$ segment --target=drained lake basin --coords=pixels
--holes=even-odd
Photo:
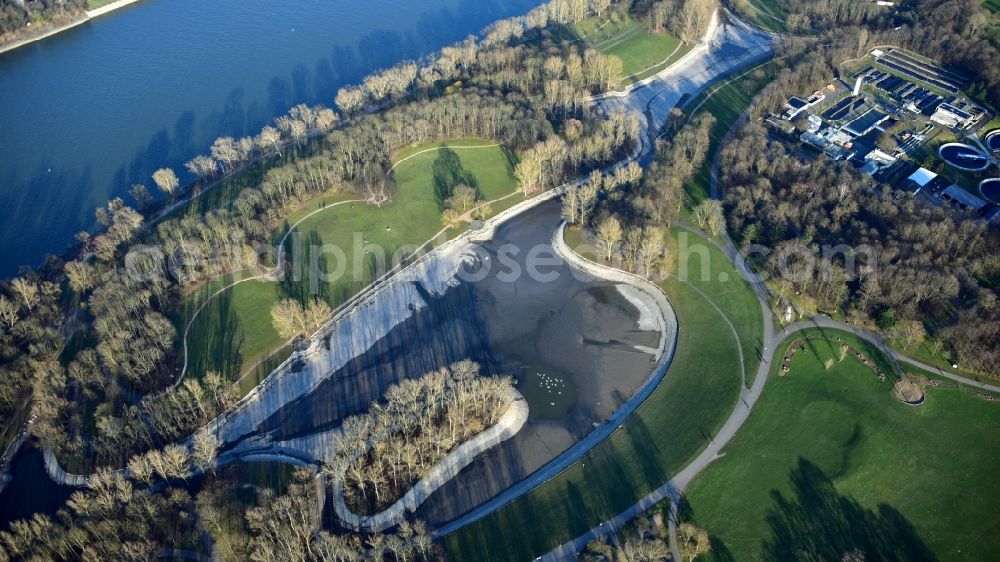
[[[432,524],[443,523],[473,508],[547,463],[599,426],[649,378],[657,364],[654,352],[660,341],[660,331],[639,327],[640,312],[621,292],[614,282],[593,278],[569,266],[556,255],[551,243],[560,223],[559,201],[550,201],[501,224],[491,240],[473,245],[476,256],[443,292],[421,291],[422,306],[408,309],[406,317],[373,343],[327,376],[310,391],[283,403],[247,433],[230,432],[226,450],[252,450],[258,442],[289,443],[313,438],[339,426],[344,417],[365,411],[393,383],[420,375],[466,358],[479,362],[486,373],[513,376],[529,404],[529,420],[516,436],[482,455],[428,499],[417,514]],[[336,329],[321,345],[342,346],[354,336]]]

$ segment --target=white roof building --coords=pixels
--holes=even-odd
[[[912,181],[921,188],[925,186],[936,178],[937,174],[934,172],[925,168],[921,167],[908,177],[907,180]]]

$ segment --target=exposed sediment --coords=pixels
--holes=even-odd
[[[346,525],[352,528],[378,532],[383,531],[400,523],[408,512],[412,513],[434,492],[474,461],[479,454],[514,436],[524,425],[528,418],[529,410],[526,400],[516,390],[510,389],[510,404],[497,423],[476,435],[456,448],[440,461],[403,496],[386,509],[370,516],[357,515],[350,510],[346,504],[341,481],[333,483],[333,505],[339,519]]]

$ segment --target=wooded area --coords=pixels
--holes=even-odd
[[[1000,375],[1000,314],[996,291],[1000,270],[997,232],[959,213],[895,193],[842,164],[801,158],[754,123],[744,127],[720,150],[720,179],[726,199],[693,205],[684,189],[710,156],[712,115],[671,115],[649,170],[633,163],[604,178],[597,170],[631,152],[640,130],[636,120],[623,114],[598,115],[578,100],[615,86],[621,78],[621,62],[560,33],[568,25],[610,8],[606,0],[553,1],[522,17],[505,20],[424,60],[404,62],[338,92],[336,109],[298,105],[250,138],[223,137],[186,166],[200,181],[183,187],[175,170],[159,169],[150,179],[163,196],[159,199],[144,185],[132,186],[136,209],[117,198],[95,212],[100,231],[79,235],[80,247],[71,260],[53,259],[0,284],[0,419],[5,425],[26,400],[37,418],[30,431],[75,472],[128,466],[131,479],[105,471],[54,518],[39,515],[0,534],[0,559],[151,559],[164,545],[197,544],[194,517],[216,513],[225,484],[193,497],[180,484],[199,471],[212,470],[220,443],[197,429],[234,404],[239,395],[232,381],[212,372],[174,384],[183,360],[173,317],[183,297],[228,273],[274,269],[275,252],[265,250],[288,215],[319,195],[346,194],[380,206],[396,195],[389,170],[394,152],[414,144],[456,137],[488,138],[516,157],[515,173],[525,195],[589,175],[589,181],[567,191],[562,210],[565,220],[590,232],[603,260],[654,279],[669,271],[672,256],[663,249],[667,229],[682,215],[715,236],[727,230],[740,245],[764,244],[776,250],[757,263],[768,274],[785,273],[789,255],[795,275],[786,286],[855,321],[893,331],[924,325],[968,368]],[[888,41],[913,46],[977,77],[971,93],[981,100],[1000,100],[1000,40],[974,0],[940,0],[911,6],[898,21],[862,2],[782,0],[789,27],[810,36],[784,39],[777,52],[786,68],[758,96],[750,117],[778,108],[788,96],[817,88],[839,72],[839,64]],[[505,404],[497,398],[511,385],[509,379],[479,377],[474,364],[464,363],[394,387],[367,415],[349,419],[335,476],[345,480],[349,504],[361,514],[387,506],[453,447],[493,423]],[[239,526],[249,541],[232,556],[257,560],[413,560],[434,555],[424,526],[408,523],[392,535],[336,535],[319,530],[311,475],[300,471],[285,494],[259,496]],[[629,4],[630,15],[691,41],[700,36],[716,4],[703,0],[638,0]],[[283,338],[310,332],[330,312],[328,301],[283,300],[270,312]],[[796,260],[796,251],[840,244],[872,248],[871,255],[851,252],[832,261]],[[474,188],[457,184],[442,199],[452,221],[476,202]],[[218,198],[188,199],[202,190]],[[192,436],[191,448],[172,443]]]
[[[480,376],[478,364],[466,360],[415,379],[409,379],[388,388],[382,401],[373,403],[367,413],[346,418],[333,443],[338,455],[327,468],[333,479],[343,484],[346,502],[351,511],[360,515],[372,515],[391,505],[404,494],[437,463],[443,459],[456,447],[496,423],[511,403],[513,382],[510,377]]]

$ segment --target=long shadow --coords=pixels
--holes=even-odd
[[[442,148],[432,165],[433,180],[435,197],[440,208],[444,209],[446,200],[452,196],[455,187],[461,184],[476,189],[478,196],[478,184],[474,175],[463,167],[456,152],[448,148]]]
[[[800,458],[797,466],[791,471],[792,497],[786,497],[778,491],[772,491],[774,506],[766,516],[772,536],[762,542],[762,558],[768,560],[840,560],[849,554],[862,554],[865,561],[930,561],[936,558],[903,515],[888,504],[880,503],[875,511],[865,508],[857,500],[839,493],[830,479],[821,469],[807,460]]]
[[[657,461],[662,455],[648,426],[641,416],[632,416],[629,421],[624,427],[633,447],[637,450],[647,450],[646,454],[637,455],[644,480],[649,489],[654,489],[661,485],[668,480],[669,476]]]
[[[10,468],[11,480],[0,494],[0,531],[6,530],[13,521],[30,518],[35,512],[53,516],[66,502],[74,491],[72,487],[59,485],[49,478],[44,468],[42,453],[34,443],[25,443],[13,458]]]
[[[208,371],[215,371],[227,379],[233,379],[239,375],[243,361],[241,353],[245,338],[242,332],[239,319],[233,306],[232,289],[222,292],[210,301],[198,315],[191,327],[187,338],[188,348],[188,374],[200,379]],[[198,299],[190,299],[185,312],[179,318],[186,319],[193,314],[199,304]],[[178,330],[183,333],[184,325],[180,323]]]
[[[303,238],[295,232],[285,240],[284,254],[287,260],[291,260],[291,264],[279,284],[279,293],[281,298],[294,299],[304,306],[316,297],[331,302],[332,293],[328,275],[328,256],[322,252],[323,240],[317,231],[309,231]]]

